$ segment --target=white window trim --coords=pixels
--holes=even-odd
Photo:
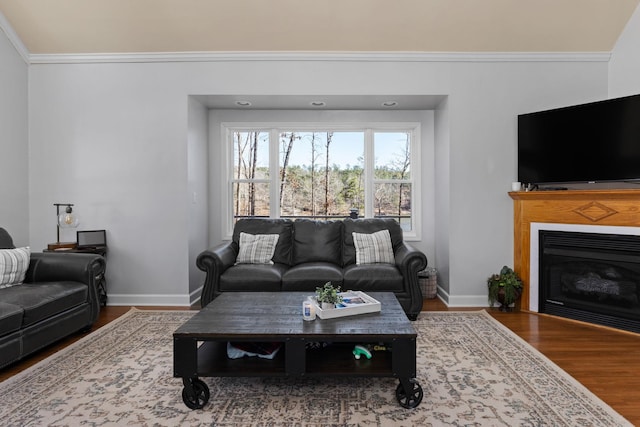
[[[223,235],[226,240],[231,239],[233,231],[233,195],[229,181],[232,177],[233,151],[233,142],[232,133],[238,131],[258,131],[270,133],[270,142],[269,161],[271,170],[277,170],[279,158],[279,132],[292,130],[310,132],[322,132],[333,131],[337,132],[356,131],[365,132],[365,148],[364,146],[366,176],[365,183],[365,218],[372,218],[374,207],[372,202],[374,183],[373,175],[374,165],[373,148],[374,150],[373,136],[375,132],[406,131],[411,133],[411,179],[403,182],[410,182],[412,187],[412,230],[404,232],[404,239],[408,241],[415,241],[420,240],[422,224],[421,175],[421,123],[412,121],[410,122],[312,122],[221,122],[221,132],[222,150],[224,158],[222,175],[224,178],[220,180],[222,199],[222,207]],[[279,200],[279,185],[270,185],[270,200]],[[277,218],[280,214],[277,202],[272,212],[273,217]],[[272,179],[278,179],[277,174],[272,174]],[[401,180],[392,180],[395,184]]]

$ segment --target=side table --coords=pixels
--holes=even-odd
[[[46,249],[42,252],[56,252],[73,254],[76,253],[84,253],[95,254],[100,255],[106,258],[107,250],[107,246],[99,246],[97,247],[87,248],[67,247],[59,249]],[[107,300],[107,288],[105,276],[106,270],[95,278],[100,303],[102,306],[106,306]]]

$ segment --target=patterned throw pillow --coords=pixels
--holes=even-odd
[[[5,288],[23,283],[30,261],[30,247],[22,247],[24,248],[8,249],[0,249],[0,289]]]
[[[236,261],[237,264],[273,264],[272,258],[274,254],[279,235],[277,234],[258,234],[254,235],[242,232],[241,231],[239,239],[239,252]]]
[[[389,230],[385,229],[371,234],[358,233],[354,232],[352,233],[354,244],[356,251],[356,265],[379,263],[395,264],[395,260]]]

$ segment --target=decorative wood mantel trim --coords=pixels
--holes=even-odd
[[[614,190],[583,190],[516,192],[509,192],[509,196],[514,200],[514,270],[524,282],[523,294],[521,300],[521,308],[529,311],[530,250],[530,237],[531,223],[550,223],[619,226],[640,226],[640,189],[624,189]]]

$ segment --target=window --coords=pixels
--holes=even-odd
[[[332,125],[330,129],[321,128],[316,125],[293,125],[246,126],[248,125],[222,124],[226,134],[229,164],[225,188],[228,204],[228,234],[237,219],[248,217],[281,217],[285,218],[340,219],[347,217],[389,217],[398,220],[407,236],[416,234],[418,216],[416,209],[419,205],[419,180],[411,165],[419,160],[419,123],[410,123],[361,126]]]

